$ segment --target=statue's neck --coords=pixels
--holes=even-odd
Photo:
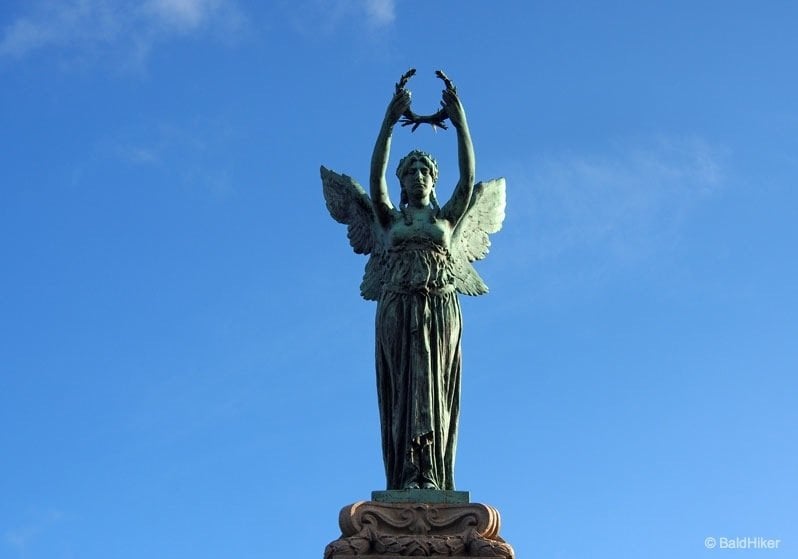
[[[413,200],[409,201],[407,207],[413,211],[425,211],[429,209],[431,205],[430,204],[430,200],[427,196],[427,198],[419,200]]]

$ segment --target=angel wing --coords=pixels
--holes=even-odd
[[[484,258],[489,251],[490,243],[489,235],[500,230],[505,216],[506,196],[504,177],[476,184],[467,210],[455,229],[452,240],[452,254],[457,291],[466,295],[480,295],[488,292],[488,288],[471,263]]]
[[[371,254],[367,263],[361,288],[361,295],[366,299],[375,301],[379,298],[382,282],[383,262],[383,251],[382,238],[376,226],[376,216],[370,199],[360,184],[349,176],[336,173],[322,166],[320,170],[326,207],[333,219],[348,226],[347,236],[356,254]]]

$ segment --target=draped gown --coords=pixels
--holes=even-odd
[[[387,228],[388,245],[383,262],[383,283],[376,314],[376,364],[383,453],[388,489],[402,489],[416,486],[450,490],[454,489],[453,475],[460,401],[462,321],[450,254],[451,224],[442,218],[432,222],[408,224],[400,215]]]

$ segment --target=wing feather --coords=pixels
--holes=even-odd
[[[468,295],[480,295],[488,292],[488,288],[471,263],[485,258],[491,245],[489,235],[500,230],[505,216],[506,198],[506,187],[504,177],[479,183],[475,186],[469,206],[454,232],[452,246],[452,253],[457,281],[456,286],[458,292]]]
[[[361,285],[361,295],[368,300],[378,300],[382,289],[384,269],[384,255],[382,239],[376,224],[376,216],[370,199],[363,188],[352,178],[344,174],[339,174],[321,166],[321,175],[326,206],[334,220],[347,225],[347,236],[355,252],[359,254],[370,254]]]
[[[323,191],[327,209],[335,220],[348,226],[347,236],[355,252],[359,254],[370,254],[374,248],[375,242],[373,227],[374,221],[374,211],[370,200],[364,189],[352,178],[344,174],[339,174],[321,166],[321,175],[323,186]]]

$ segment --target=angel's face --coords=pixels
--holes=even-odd
[[[429,204],[431,195],[434,185],[433,170],[428,166],[426,162],[420,159],[415,159],[406,165],[401,178],[401,183],[402,189],[407,193],[408,201],[420,205],[425,205]]]

